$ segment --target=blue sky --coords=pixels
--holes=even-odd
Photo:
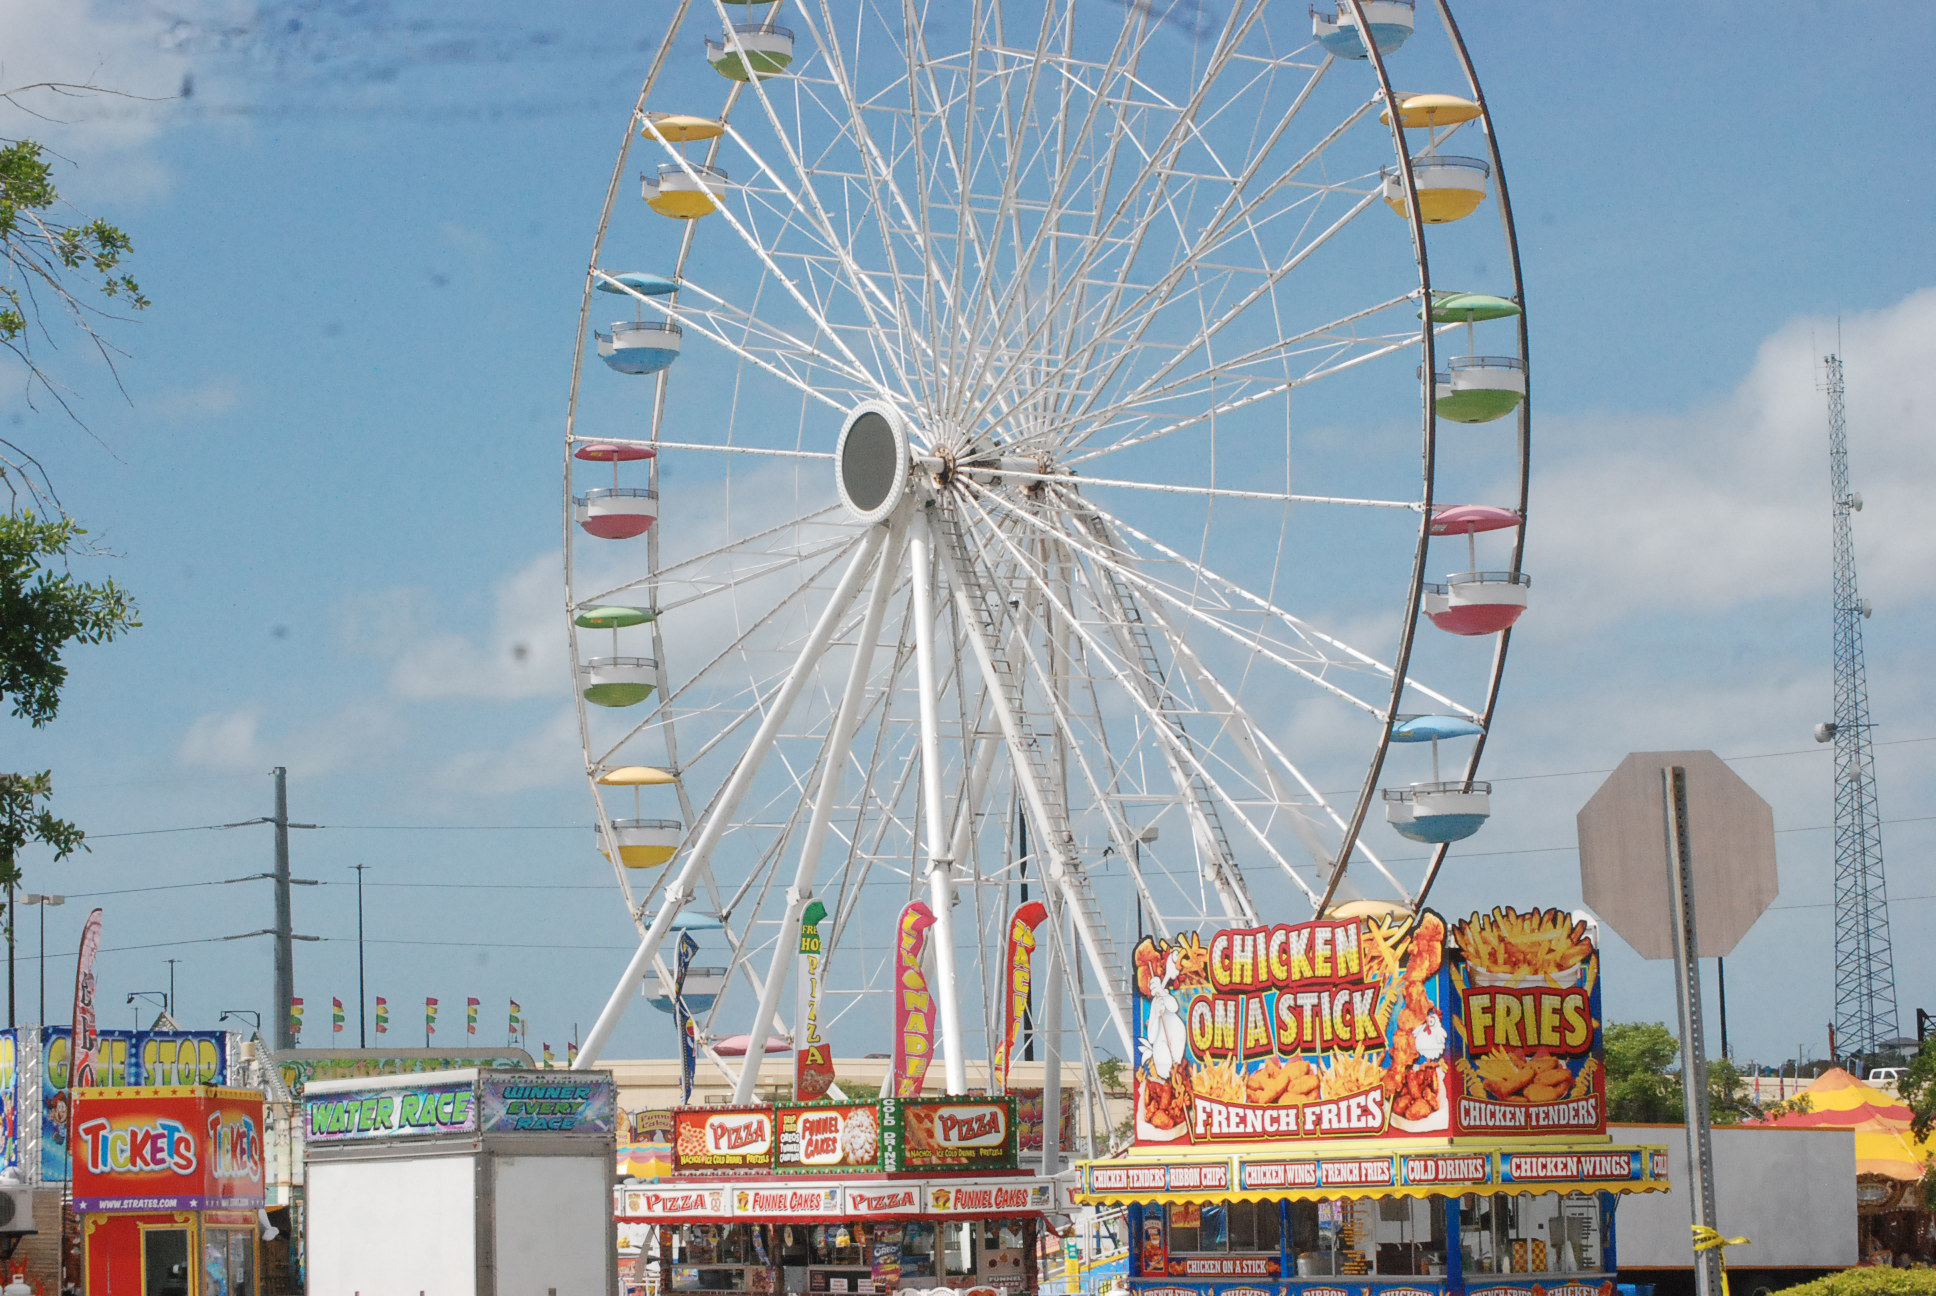
[[[0,728],[9,763],[55,769],[61,808],[95,836],[93,853],[58,866],[29,857],[29,888],[105,894],[104,1021],[125,1026],[124,994],[165,985],[173,956],[186,1018],[267,1005],[267,942],[179,944],[267,926],[266,885],[184,886],[262,871],[270,858],[266,829],[149,834],[267,813],[272,763],[290,767],[293,817],[332,826],[295,835],[298,907],[300,993],[317,1043],[330,996],[354,997],[353,863],[369,863],[370,990],[390,998],[397,1042],[410,1042],[424,995],[443,1000],[442,1040],[460,1032],[464,996],[486,1000],[482,1041],[497,1040],[507,995],[555,1047],[595,1014],[631,942],[604,863],[592,850],[557,626],[560,432],[583,262],[657,7],[586,3],[552,26],[509,4],[470,6],[460,27],[423,5],[30,3],[0,17],[8,84],[60,78],[188,99],[67,104],[60,126],[15,115],[7,134],[44,133],[73,161],[61,180],[78,203],[129,228],[152,309],[115,333],[127,399],[70,343],[54,363],[78,393],[92,438],[6,389],[13,434],[39,447],[64,499],[111,555],[83,565],[136,591],[147,624],[119,645],[77,652],[63,717],[46,731]],[[1538,422],[1529,564],[1538,600],[1519,638],[1486,770],[1500,781],[1494,822],[1448,868],[1439,906],[1578,902],[1570,819],[1597,781],[1627,750],[1693,747],[1746,757],[1736,768],[1776,806],[1784,894],[1731,961],[1730,1036],[1743,1057],[1820,1050],[1829,1008],[1829,763],[1808,732],[1829,711],[1827,525],[1823,410],[1811,367],[1840,331],[1849,378],[1870,658],[1885,817],[1898,969],[1905,1025],[1930,992],[1931,842],[1932,692],[1924,670],[1932,564],[1929,355],[1936,344],[1936,250],[1927,234],[1933,164],[1906,125],[1936,43],[1936,16],[1923,4],[1742,6],[1714,3],[1462,7],[1514,188],[1531,308]],[[1613,1017],[1671,1018],[1667,972],[1615,948],[1605,990]],[[618,1056],[668,1047],[666,1019],[639,1010],[618,1036]],[[50,946],[68,952],[87,908],[77,899],[50,922]]]

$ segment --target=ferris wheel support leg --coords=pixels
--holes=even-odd
[[[929,902],[935,921],[930,947],[934,950],[935,986],[945,1079],[949,1095],[965,1094],[967,1088],[955,959],[952,860],[948,855],[948,823],[943,811],[940,731],[937,704],[939,686],[934,662],[935,614],[932,529],[926,506],[917,506],[908,542],[919,703],[922,805],[928,858],[927,871]]]
[[[881,550],[887,532],[881,528],[871,528],[861,537],[853,556],[766,713],[761,724],[721,792],[676,877],[668,885],[659,910],[581,1048],[575,1069],[591,1068],[628,1007],[634,987],[639,984],[679,910],[693,894],[693,885],[737,812],[737,808],[867,573]]]
[[[789,940],[810,896],[846,762],[846,752],[859,724],[888,597],[897,582],[893,563],[902,546],[903,519],[876,528],[888,532],[856,644],[845,688],[822,757],[811,814],[769,968],[750,1031],[751,1039],[765,1039],[772,1025],[787,977],[788,960],[796,953]],[[749,1047],[735,1083],[734,1103],[744,1105],[752,1100],[762,1057]],[[795,1032],[805,1031],[806,1023],[803,1019],[794,1023]]]
[[[1037,1034],[1043,1053],[1043,1123],[1042,1174],[1048,1178],[1060,1171],[1062,1002],[1063,998],[1059,955],[1063,942],[1061,938],[1061,904],[1049,920],[1057,926],[1054,935],[1045,945],[1041,984],[1045,992]]]

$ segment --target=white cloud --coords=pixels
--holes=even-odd
[[[1562,623],[1577,635],[1634,616],[1722,615],[1760,600],[1825,596],[1828,576],[1827,415],[1819,384],[1821,354],[1836,345],[1834,322],[1802,319],[1789,322],[1762,345],[1752,370],[1727,397],[1680,415],[1542,419],[1543,465],[1535,476],[1528,565],[1537,579],[1534,616]],[[1842,322],[1840,348],[1848,364],[1852,478],[1867,505],[1856,526],[1869,551],[1862,556],[1865,584],[1904,600],[1936,586],[1936,530],[1919,524],[1936,479],[1936,445],[1925,425],[1929,363],[1936,346],[1936,289],[1923,289],[1894,306]]]
[[[317,776],[364,763],[393,749],[401,739],[403,726],[391,707],[359,701],[289,732],[263,736],[263,709],[255,703],[229,711],[205,714],[191,723],[176,754],[183,764],[225,773],[255,772],[280,764],[302,775]]]
[[[510,795],[536,788],[558,786],[582,778],[583,761],[580,748],[575,708],[562,708],[541,725],[501,745],[459,753],[441,764],[433,778],[439,788],[473,797]]]
[[[185,59],[162,48],[167,22],[159,11],[101,4],[96,0],[30,0],[0,7],[0,85],[9,90],[45,82],[98,87],[98,92],[73,96],[45,90],[27,92],[4,116],[4,135],[32,137],[78,165],[78,173],[57,175],[57,182],[85,208],[90,198],[112,191],[118,195],[149,193],[165,185],[165,172],[143,148],[164,126],[169,101],[178,93],[189,67]]]
[[[262,716],[261,709],[255,705],[230,711],[205,714],[192,722],[178,749],[178,757],[183,763],[224,772],[236,772],[255,768],[263,763],[264,757],[258,739]]]
[[[425,591],[401,588],[354,600],[339,613],[343,635],[357,651],[390,660],[389,691],[396,697],[415,701],[444,698],[511,700],[563,692],[567,680],[560,563],[555,552],[531,560],[498,582],[493,593],[494,608],[489,629],[467,634],[452,623],[461,620],[461,599],[441,600]]]

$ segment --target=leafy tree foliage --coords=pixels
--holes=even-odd
[[[0,517],[0,701],[10,705],[13,715],[38,728],[55,718],[68,671],[61,658],[67,645],[103,643],[139,624],[134,603],[112,580],[97,584],[75,580],[64,563],[85,532],[70,519],[44,520],[26,511]],[[0,774],[0,885],[13,885],[19,878],[18,852],[31,842],[45,843],[61,858],[83,846],[83,832],[74,825],[56,817],[48,807],[52,789],[51,771]]]
[[[0,255],[4,255],[4,278],[0,280],[0,345],[11,351],[26,369],[29,404],[38,391],[49,395],[71,416],[73,412],[60,385],[44,369],[37,346],[55,347],[61,334],[76,328],[112,366],[113,350],[95,325],[110,317],[108,307],[138,311],[150,304],[124,265],[133,248],[130,236],[109,221],[74,214],[55,183],[53,164],[44,146],[33,140],[0,137]],[[17,443],[0,439],[0,481],[12,499],[44,504],[53,498],[51,485],[33,454]],[[63,95],[99,93],[95,87],[46,83],[0,92],[0,101],[25,109],[21,97],[35,91]]]
[[[1608,1023],[1604,1028],[1604,1048],[1610,1120],[1635,1123],[1680,1123],[1686,1120],[1680,1073],[1680,1043],[1677,1035],[1662,1023],[1650,1023]],[[1714,1124],[1732,1124],[1759,1115],[1742,1074],[1726,1058],[1708,1061],[1710,1118]]]

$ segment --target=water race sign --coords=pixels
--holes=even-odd
[[[257,1091],[202,1087],[135,1087],[112,1089],[82,1089],[74,1091],[72,1113],[74,1206],[85,1211],[204,1209],[254,1209],[264,1204],[263,1095]]]
[[[1137,1052],[1134,1132],[1139,1145],[1169,1145],[1463,1133],[1549,1135],[1605,1132],[1597,944],[1591,922],[1557,910],[1494,910],[1449,927],[1437,913],[1404,911],[1144,939],[1134,954]]]
[[[479,1126],[475,1087],[467,1081],[361,1091],[357,1090],[308,1095],[305,1099],[307,1139],[319,1143],[341,1143],[374,1139],[475,1132]]]

